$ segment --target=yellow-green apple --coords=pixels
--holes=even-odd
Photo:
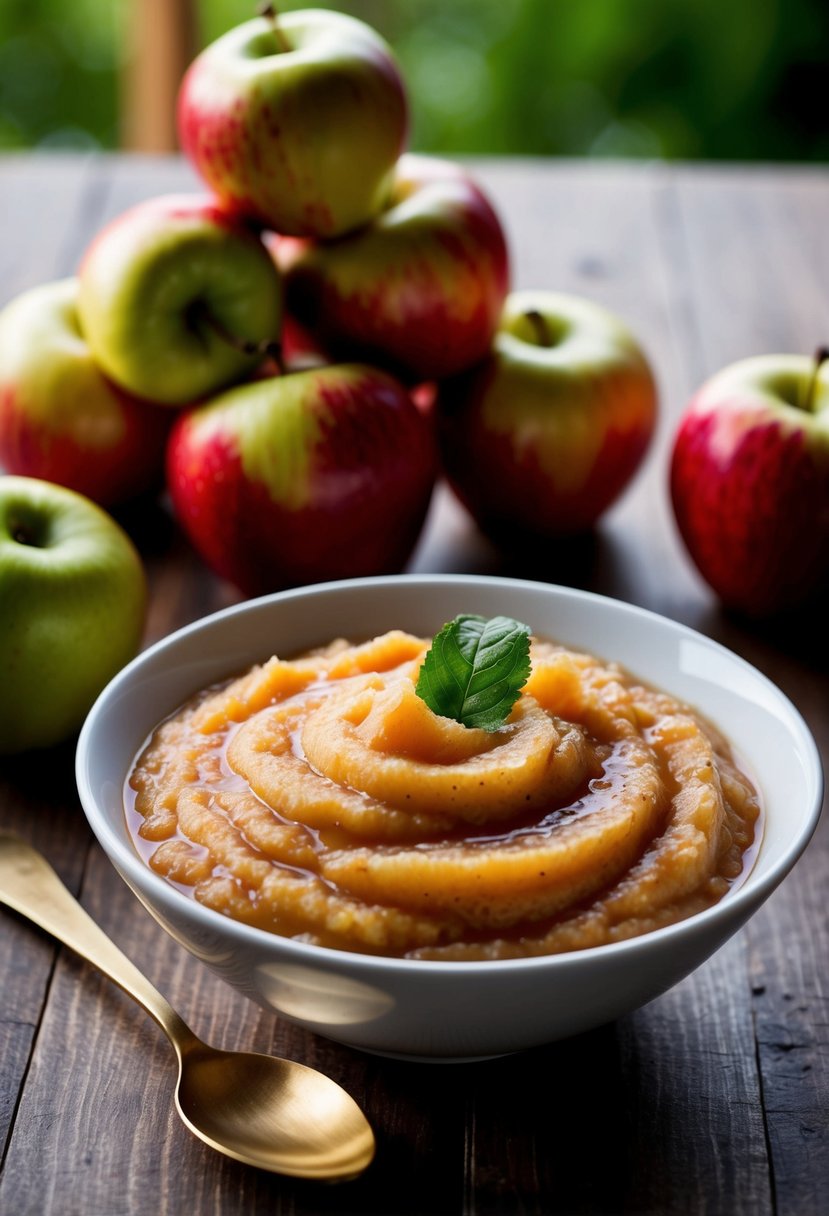
[[[385,208],[373,222],[337,240],[320,242],[281,238],[268,241],[283,272],[288,306],[338,358],[360,358],[380,365],[412,382],[437,379],[459,372],[486,355],[500,319],[509,284],[508,249],[499,219],[479,186],[454,163],[435,158],[410,154],[401,157]]]
[[[498,543],[579,533],[590,529],[631,480],[646,451],[655,426],[657,397],[654,379],[641,347],[621,320],[603,308],[579,297],[529,290],[509,295],[491,352],[473,368],[440,384],[437,405],[439,434],[444,467],[451,485],[483,530]]]
[[[196,58],[183,79],[179,97],[178,122],[181,145],[200,175],[221,200],[278,232],[328,238],[357,227],[371,219],[384,204],[395,163],[404,147],[407,130],[407,105],[403,82],[389,47],[371,28],[356,19],[328,11],[311,9],[251,20],[223,35]]]
[[[112,380],[134,395],[166,405],[189,404],[245,377],[279,335],[282,288],[275,266],[259,235],[213,200],[199,195],[165,195],[137,204],[104,228],[88,249],[80,266],[78,309],[82,330],[97,362]]]
[[[102,374],[80,330],[77,312],[77,280],[70,278],[37,286],[17,297],[0,314],[0,462],[8,472],[55,482],[75,490],[106,506],[122,502],[163,484],[164,452],[173,413],[125,393]]]
[[[211,568],[250,596],[301,583],[398,571],[407,560],[421,529],[434,483],[436,459],[432,426],[397,380],[365,364],[334,365],[263,379],[231,389],[209,403],[182,414],[173,426],[168,451],[168,484],[177,518],[194,546]]]
[[[767,355],[741,360],[710,378],[689,401],[675,435],[669,478],[678,528],[699,571],[725,605],[758,618],[797,605],[829,574],[829,371],[820,365],[827,352],[820,352],[816,360],[800,355]]]
[[[144,621],[146,594],[143,567],[131,540],[111,516],[87,498],[63,487],[37,479],[7,475],[0,477],[0,752],[5,754],[50,746],[66,739],[78,729],[98,692],[138,650]]]

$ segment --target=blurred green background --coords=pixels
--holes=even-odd
[[[360,16],[380,31],[395,48],[409,85],[413,115],[412,146],[420,150],[453,153],[801,161],[828,161],[829,3],[825,0],[343,0],[329,6]],[[0,148],[118,148],[123,74],[130,56],[131,7],[143,0],[0,0]],[[253,14],[252,0],[195,0],[197,42],[203,44]],[[312,5],[307,1],[280,4],[282,11]]]

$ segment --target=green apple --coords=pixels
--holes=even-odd
[[[251,20],[226,33],[198,56],[184,77],[179,95],[178,122],[181,145],[203,179],[224,204],[283,234],[328,238],[359,227],[377,215],[385,204],[396,162],[403,149],[407,131],[407,104],[401,75],[385,41],[363,22],[335,12],[311,9]]]
[[[97,362],[110,378],[131,394],[165,405],[187,405],[247,376],[278,336],[281,318],[281,286],[278,273],[259,236],[240,220],[232,217],[215,201],[201,196],[176,195],[155,197],[128,210],[105,228],[87,250],[80,268],[78,309],[82,331]]]
[[[162,484],[166,438],[173,419],[173,412],[133,397],[104,377],[80,331],[77,313],[77,279],[67,279],[39,285],[15,298],[0,314],[0,461],[7,472],[33,477],[67,486],[105,506],[123,502]]]
[[[64,487],[36,479],[5,475],[0,480],[0,753],[6,754],[54,745],[70,737],[80,726],[89,708],[106,683],[138,651],[146,608],[146,589],[142,564],[132,542],[114,520],[90,500]]]

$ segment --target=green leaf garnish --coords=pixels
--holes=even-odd
[[[465,726],[494,731],[505,723],[530,673],[529,627],[508,617],[500,616],[489,619],[473,614],[462,614],[444,626],[435,637],[421,667],[415,692],[435,714],[455,720]]]

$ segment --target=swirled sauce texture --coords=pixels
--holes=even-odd
[[[717,730],[686,706],[638,682],[617,666],[545,641],[532,641],[532,673],[506,725],[494,732],[472,729],[434,714],[414,692],[428,641],[395,631],[362,645],[341,642],[291,661],[273,658],[225,686],[200,694],[156,730],[129,779],[128,815],[137,845],[152,869],[222,914],[285,935],[346,950],[432,959],[477,960],[555,953],[617,941],[680,920],[717,902],[744,871],[752,850],[759,813],[758,796]]]

